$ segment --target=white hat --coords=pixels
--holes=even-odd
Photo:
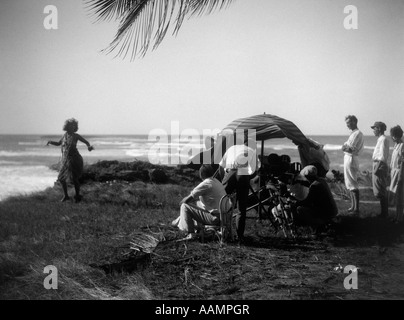
[[[317,177],[317,169],[316,167],[312,165],[308,165],[302,169],[297,177],[296,176],[295,183],[290,187],[290,191],[297,200],[304,200],[307,196],[309,192],[308,179],[308,177]]]
[[[303,179],[303,180],[307,180],[308,177],[317,177],[317,169],[316,167],[312,165],[309,165],[305,167],[300,171],[299,177]]]

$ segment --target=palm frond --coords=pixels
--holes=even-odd
[[[177,34],[185,18],[189,18],[196,15],[209,14],[216,10],[222,9],[235,0],[85,0],[88,8],[100,20],[110,20],[114,18],[120,20],[120,25],[116,34],[113,40],[110,44],[103,52],[110,53],[116,50],[118,56],[126,57],[129,53],[132,60],[138,55],[144,56],[153,42],[153,50],[157,48],[165,37],[170,26],[174,25],[173,35]]]
[[[146,233],[133,233],[131,239],[129,242],[129,249],[145,253],[150,253],[154,251],[154,250],[160,242],[163,236],[162,233],[155,235],[157,236]]]
[[[134,3],[138,2],[138,0],[84,0],[85,7],[92,15],[96,17],[97,21],[103,20],[108,21],[113,19],[117,20],[122,18],[123,15],[132,7]]]

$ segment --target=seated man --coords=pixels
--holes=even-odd
[[[312,165],[308,165],[301,170],[300,175],[301,179],[306,179],[310,185],[305,199],[301,200],[296,203],[296,208],[295,221],[297,225],[309,225],[318,228],[324,227],[333,218],[337,215],[338,209],[330,189],[324,178],[318,177],[316,167]]]
[[[213,178],[214,170],[211,165],[202,165],[199,170],[199,174],[202,182],[191,191],[191,193],[180,202],[180,216],[172,222],[172,226],[178,226],[179,229],[187,233],[186,239],[192,239],[196,237],[195,230],[195,221],[207,225],[220,225],[220,217],[218,209],[220,200],[226,193],[225,189],[221,182],[215,178]],[[195,204],[191,203],[193,202],[198,202]]]

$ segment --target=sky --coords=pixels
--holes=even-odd
[[[100,52],[112,41],[118,26],[116,22],[96,22],[85,8],[83,0],[1,0],[0,5],[0,134],[62,134],[63,121],[74,116],[79,122],[79,134],[147,134],[156,129],[164,130],[169,134],[175,125],[181,131],[191,128],[199,131],[221,129],[235,119],[264,113],[277,115],[293,122],[307,135],[345,135],[349,133],[344,120],[346,115],[355,114],[359,120],[358,125],[365,135],[372,135],[371,125],[376,121],[384,121],[388,128],[398,124],[404,127],[404,0],[237,0],[226,9],[184,21],[176,37],[169,32],[158,48],[133,62]],[[48,14],[43,10],[48,4],[57,7],[58,30],[47,30],[43,25]],[[348,4],[357,7],[358,29],[348,29],[344,27],[348,14],[343,11]]]

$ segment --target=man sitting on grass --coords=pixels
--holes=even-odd
[[[221,182],[215,178],[213,178],[214,170],[211,165],[202,165],[199,170],[199,174],[202,181],[199,185],[192,190],[191,193],[180,202],[180,216],[172,222],[172,226],[177,226],[180,230],[187,233],[186,239],[192,239],[196,237],[195,228],[195,221],[205,225],[220,225],[220,220],[218,208],[220,200],[226,193],[225,189]]]
[[[307,196],[304,200],[298,201],[296,210],[295,219],[297,225],[309,225],[316,229],[316,233],[320,232],[338,213],[338,208],[328,185],[325,179],[318,176],[316,166],[310,165],[303,168],[300,173],[300,178],[307,180],[310,185]]]

